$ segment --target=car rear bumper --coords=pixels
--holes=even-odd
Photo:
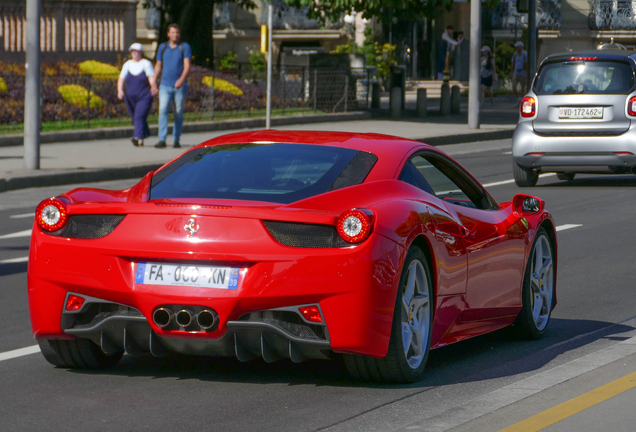
[[[378,234],[374,234],[362,244],[352,247],[324,249],[291,248],[277,244],[266,259],[258,260],[248,254],[244,257],[219,255],[216,266],[230,258],[232,265],[247,269],[237,290],[193,288],[135,284],[135,263],[147,260],[183,261],[183,254],[160,252],[155,256],[134,257],[112,248],[113,238],[90,240],[61,238],[43,234],[36,225],[33,230],[28,273],[28,288],[30,315],[34,334],[38,340],[84,337],[100,343],[103,334],[114,347],[135,350],[135,344],[151,352],[153,337],[169,350],[192,354],[237,355],[236,336],[249,355],[269,352],[281,357],[283,352],[299,354],[294,358],[316,358],[322,349],[384,357],[388,348],[396,293],[405,252],[403,247]],[[309,304],[319,305],[326,327],[323,340],[294,340],[298,335],[270,321],[258,322],[248,317],[255,312]],[[218,313],[219,325],[212,331],[159,328],[152,319],[155,309],[167,305],[188,305],[194,308],[209,308]],[[131,308],[132,315],[109,317],[110,323],[94,322],[93,316],[81,321],[80,328],[65,321],[63,312],[68,292]],[[123,336],[129,327],[129,339]]]
[[[615,136],[548,136],[539,134],[534,131],[531,120],[518,123],[513,136],[512,145],[513,160],[522,167],[533,168],[543,172],[610,172],[619,173],[632,172],[636,164],[636,128],[633,124],[626,132]]]

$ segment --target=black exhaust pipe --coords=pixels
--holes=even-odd
[[[197,323],[202,329],[207,331],[209,330],[213,330],[217,327],[218,323],[218,315],[215,311],[206,309],[198,313],[196,319],[197,317]]]
[[[175,323],[181,327],[188,327],[192,322],[194,317],[192,312],[191,311],[186,309],[183,309],[178,312],[177,312],[175,316]]]
[[[172,321],[173,317],[173,313],[171,310],[163,308],[159,308],[154,311],[153,316],[153,320],[156,325],[161,328],[165,328],[165,327],[169,326]]]

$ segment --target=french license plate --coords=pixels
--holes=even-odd
[[[590,119],[603,118],[603,107],[581,108],[569,108],[559,107],[559,119]]]
[[[198,265],[144,262],[139,262],[137,266],[135,282],[139,284],[181,286],[236,290],[238,286],[240,272],[239,268]]]

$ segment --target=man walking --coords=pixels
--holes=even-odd
[[[155,75],[157,80],[161,77],[159,92],[159,141],[154,147],[159,148],[165,148],[168,129],[168,115],[170,103],[174,100],[174,123],[173,130],[174,148],[181,147],[179,141],[182,130],[185,98],[187,93],[187,84],[186,80],[190,70],[192,54],[190,45],[180,41],[180,30],[178,25],[172,23],[168,28],[167,34],[169,41],[160,45],[157,51],[155,70]]]
[[[464,82],[469,80],[470,57],[469,48],[469,43],[467,39],[465,39],[463,31],[459,31],[457,34],[457,45],[453,52],[453,79]]]
[[[525,52],[523,42],[519,41],[515,43],[515,52],[513,55],[511,62],[511,77],[513,90],[518,105],[520,102],[520,97],[517,90],[518,84],[521,84],[522,91],[521,96],[525,95],[527,87],[527,60],[528,58],[526,50]]]
[[[457,45],[457,41],[453,40],[453,26],[448,25],[442,34],[441,38],[438,42],[438,79],[441,80],[443,79],[443,73],[446,67],[446,59],[447,53],[450,53],[453,47]]]

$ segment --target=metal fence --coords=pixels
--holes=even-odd
[[[46,74],[42,75],[42,131],[128,126],[131,121],[124,102],[117,99],[117,75],[89,75],[76,73]],[[273,74],[272,99],[273,116],[344,112],[368,107],[371,78],[365,69],[288,67],[275,70]],[[266,111],[266,71],[254,71],[244,67],[221,71],[214,71],[194,66],[188,78],[188,87],[185,108],[185,122],[215,121],[228,119],[265,117]],[[24,74],[0,74],[0,133],[22,133],[24,117]],[[150,124],[158,123],[158,97],[155,97],[148,120]]]

